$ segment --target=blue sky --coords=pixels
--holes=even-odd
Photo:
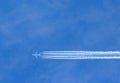
[[[110,50],[115,51],[120,51],[120,37],[119,39],[120,31],[120,0],[1,0],[0,3],[0,83],[120,83],[120,72],[119,74],[120,66],[120,60],[47,60],[33,57],[32,54],[37,51],[56,50],[79,50],[106,51]]]

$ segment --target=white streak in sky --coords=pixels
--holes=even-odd
[[[46,59],[120,59],[120,51],[44,51],[40,53],[37,53],[33,54],[34,56],[39,57]]]

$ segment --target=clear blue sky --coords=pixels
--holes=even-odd
[[[120,51],[120,0],[1,0],[0,3],[0,83],[120,83],[120,60],[46,60],[38,58],[33,57],[32,55],[35,51],[58,50],[90,50],[94,51],[95,50],[102,51],[111,50]]]

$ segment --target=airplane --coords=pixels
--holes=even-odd
[[[42,56],[41,55],[41,54],[37,52],[36,52],[33,54],[32,55],[37,58]]]

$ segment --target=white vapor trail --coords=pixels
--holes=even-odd
[[[32,55],[37,56],[38,56],[45,59],[120,59],[120,51],[44,51],[41,53],[36,54],[38,53]]]

